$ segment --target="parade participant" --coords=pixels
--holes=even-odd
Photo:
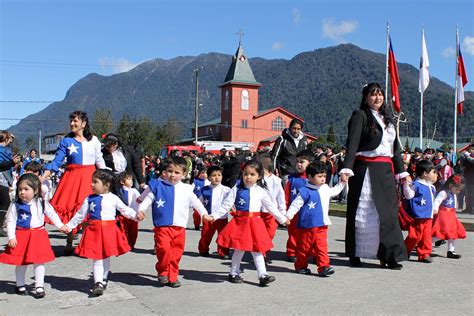
[[[470,144],[469,148],[464,154],[461,162],[463,169],[463,175],[465,179],[465,188],[466,204],[466,208],[462,211],[465,213],[474,214],[474,144]]]
[[[137,200],[140,195],[139,191],[133,187],[133,176],[131,172],[125,171],[119,175],[121,187],[119,196],[126,205],[130,207],[136,211],[138,208],[138,204]],[[128,243],[131,249],[134,249],[137,240],[138,234],[138,222],[132,219],[127,218],[123,216],[119,216],[122,228],[127,238]]]
[[[438,189],[439,190],[443,185],[449,177],[453,175],[453,169],[452,169],[444,155],[444,150],[441,148],[437,148],[436,151],[436,156],[433,160],[433,163],[438,173],[438,180],[436,184],[435,185]]]
[[[455,252],[455,239],[462,239],[466,238],[466,231],[462,223],[458,219],[455,211],[457,203],[457,196],[464,186],[464,178],[459,175],[454,175],[449,178],[444,185],[444,189],[437,194],[434,203],[434,211],[436,215],[433,220],[432,236],[440,240],[448,240],[448,247],[447,258],[456,259],[461,258],[461,255]],[[437,245],[442,244],[437,241]]]
[[[45,170],[41,179],[46,179],[50,176],[51,172],[58,172],[66,157],[67,166],[65,171],[51,200],[51,204],[59,215],[63,222],[68,222],[76,213],[83,203],[86,197],[92,193],[91,185],[92,175],[97,168],[101,169],[106,167],[101,150],[101,144],[97,137],[93,136],[89,129],[89,124],[87,113],[80,111],[74,111],[69,116],[71,132],[61,141],[56,151],[55,157],[53,161],[45,166]],[[75,230],[68,234],[66,246],[64,250],[65,255],[70,255],[74,253],[73,244],[74,234],[78,232]]]
[[[40,159],[36,156],[37,151],[35,149],[31,149],[28,156],[25,158],[21,167],[20,174],[20,176],[24,174],[25,168],[30,162],[34,162],[41,163]]]
[[[409,172],[411,176],[415,177],[416,176],[415,172],[417,163],[422,160],[423,160],[423,152],[421,148],[419,147],[415,147],[414,152],[414,156],[413,154],[410,160],[409,167],[407,171]]]
[[[213,211],[220,207],[223,201],[227,196],[231,189],[228,187],[221,184],[222,180],[222,169],[217,166],[212,166],[207,169],[207,178],[210,184],[203,187],[200,191],[200,199],[205,207],[208,214],[212,214]],[[228,223],[227,214],[211,222],[204,222],[198,246],[199,254],[204,257],[209,257],[209,246],[215,233],[217,232],[219,236]],[[222,259],[229,259],[229,249],[221,246],[217,244],[217,250],[218,256]]]
[[[427,160],[420,160],[417,165],[415,172],[417,179],[412,183],[406,181],[403,185],[403,190],[405,198],[409,201],[408,213],[414,219],[409,228],[409,233],[405,240],[406,249],[409,257],[411,251],[416,247],[419,262],[432,263],[431,255],[432,249],[432,224],[434,201],[436,194],[436,190],[433,184],[437,181],[437,174],[433,163]]]
[[[193,178],[193,191],[196,196],[199,197],[201,196],[201,191],[204,186],[206,186],[210,185],[210,181],[207,178],[207,169],[203,169],[201,170],[200,170],[196,177]],[[195,209],[193,212],[193,221],[195,230],[200,230],[201,222],[201,215]]]
[[[62,228],[64,225],[50,204],[41,198],[41,183],[39,179],[36,175],[31,173],[22,175],[17,183],[16,195],[15,202],[11,204],[8,210],[6,224],[7,224],[8,242],[6,249],[0,256],[0,262],[6,264],[15,265],[16,284],[15,293],[19,295],[27,295],[27,291],[25,285],[25,276],[28,265],[34,264],[35,284],[35,290],[32,295],[36,298],[41,298],[45,297],[44,285],[45,267],[44,263],[53,261],[55,257],[49,241],[48,234],[44,227],[44,215],[46,214],[52,221],[56,227]]]
[[[188,220],[190,207],[194,208],[202,215],[207,214],[207,211],[195,194],[191,185],[183,183],[182,180],[187,170],[187,161],[181,157],[174,157],[169,160],[166,171],[166,180],[162,179],[150,182],[149,187],[149,191],[139,206],[139,212],[145,212],[151,205],[154,230],[155,250],[158,261],[155,266],[158,276],[158,281],[161,286],[167,285],[173,288],[181,287],[181,283],[178,281],[179,263],[184,252],[186,227]]]
[[[110,269],[110,256],[119,256],[130,251],[130,247],[122,230],[120,230],[116,224],[117,218],[117,211],[127,218],[136,220],[140,220],[144,218],[144,214],[138,214],[131,208],[124,204],[118,196],[118,186],[113,172],[109,170],[97,170],[93,173],[92,180],[92,189],[93,193],[87,197],[74,217],[60,230],[65,233],[68,233],[80,224],[87,218],[87,225],[75,253],[79,256],[93,260],[93,269],[94,285],[91,292],[94,296],[98,296],[102,295],[107,286],[107,280]]]
[[[261,164],[254,160],[249,160],[244,165],[242,173],[242,179],[231,191],[218,210],[214,211],[210,216],[206,214],[203,219],[212,221],[225,215],[234,207],[233,218],[227,225],[218,238],[217,243],[222,247],[234,249],[228,280],[232,283],[242,283],[240,264],[245,251],[250,251],[257,269],[257,274],[260,286],[265,286],[271,282],[275,281],[275,277],[267,274],[264,258],[263,254],[270,250],[273,246],[272,242],[268,234],[263,221],[260,217],[262,206],[266,209],[282,224],[289,224],[290,221],[279,212],[276,206],[272,201],[262,181],[264,174],[263,168]]]
[[[378,83],[371,83],[363,87],[360,109],[353,112],[348,125],[347,153],[341,173],[347,173],[353,175],[349,181],[348,205],[347,210],[345,247],[352,266],[358,266],[362,264],[359,258],[379,258],[382,267],[399,270],[403,267],[399,262],[407,259],[406,249],[398,220],[398,211],[399,205],[395,178],[408,176],[404,169],[394,125],[389,118],[386,111],[384,91]]]
[[[42,169],[42,165],[35,161],[31,162],[25,166],[24,170],[24,174],[29,173],[31,173],[39,177],[41,176]],[[41,186],[41,196],[44,200],[49,201],[49,197],[50,189],[47,184],[42,181]]]
[[[329,255],[328,257],[327,237],[328,225],[332,225],[329,218],[329,206],[331,197],[337,196],[347,184],[348,178],[345,174],[341,175],[341,181],[335,187],[329,187],[326,183],[326,165],[320,161],[314,161],[307,166],[306,173],[309,182],[303,187],[298,190],[298,195],[291,204],[286,215],[288,219],[293,220],[297,221],[297,250],[295,266],[296,272],[302,274],[309,274],[312,272],[308,268],[308,259],[311,255],[315,254],[316,263],[318,267],[318,276],[325,277],[331,275],[336,271],[330,265]],[[298,218],[295,220],[293,216],[300,213]]]

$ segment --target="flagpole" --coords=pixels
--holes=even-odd
[[[458,84],[460,84],[458,81],[458,72],[459,52],[459,32],[457,26],[456,29],[456,52],[455,73],[455,88],[454,95],[455,93],[454,120],[454,139],[453,144],[454,152],[457,153],[457,101],[458,103],[457,96]]]
[[[420,135],[420,148],[423,149],[423,102],[424,90],[420,91]],[[422,59],[423,57],[423,44],[424,34],[424,30],[422,27]],[[421,69],[423,66],[420,62],[420,71],[422,71],[422,69]]]
[[[388,77],[389,59],[389,23],[387,20],[386,31],[386,67],[385,86],[385,103],[387,106],[388,90]]]

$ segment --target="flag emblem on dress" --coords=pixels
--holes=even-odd
[[[310,188],[305,186],[298,190],[304,202],[303,206],[299,212],[297,226],[299,228],[309,228],[325,226],[324,217],[320,195],[317,189]]]
[[[31,212],[30,205],[21,203],[15,203],[15,205],[17,212],[17,226],[24,228],[31,228]]]
[[[71,138],[67,137],[63,139],[64,145],[66,149],[68,155],[67,156],[67,163],[70,164],[78,164],[82,165],[83,163],[83,151],[82,144],[73,138]]]
[[[398,71],[397,63],[395,57],[392,44],[391,38],[389,35],[389,48],[388,65],[388,69],[390,76],[390,82],[392,97],[393,105],[394,109],[398,112],[400,112],[401,108],[400,104],[399,93],[398,89],[400,82]]]
[[[90,195],[88,198],[89,218],[93,220],[101,220],[102,202],[103,197],[100,195]]]
[[[205,186],[201,191],[203,199],[203,203],[209,215],[210,214],[212,213],[212,200],[213,188],[210,186]]]
[[[175,186],[167,182],[163,181],[158,181],[153,185],[152,191],[155,196],[155,201],[152,205],[152,213],[153,223],[155,227],[165,226],[169,226],[173,224],[174,218],[174,208]]]
[[[238,189],[236,196],[235,202],[235,206],[237,211],[249,211],[250,199],[250,190],[247,188],[240,188],[242,189]]]

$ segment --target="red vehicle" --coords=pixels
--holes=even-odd
[[[184,152],[192,152],[196,154],[199,154],[203,152],[203,151],[202,147],[193,145],[166,145],[160,150],[159,157],[162,159],[169,157],[178,156],[182,156]]]

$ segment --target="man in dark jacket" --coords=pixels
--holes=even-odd
[[[294,119],[290,122],[290,126],[282,131],[282,135],[278,137],[271,152],[271,156],[275,169],[281,178],[285,184],[289,176],[288,175],[296,173],[296,156],[298,152],[307,149],[308,145],[307,139],[303,132],[303,122],[298,119]]]
[[[464,171],[463,170],[463,175],[465,179],[465,187],[466,207],[464,211],[465,213],[474,214],[474,210],[473,206],[474,200],[474,144],[471,144],[469,148],[466,152],[462,158],[462,163]]]

